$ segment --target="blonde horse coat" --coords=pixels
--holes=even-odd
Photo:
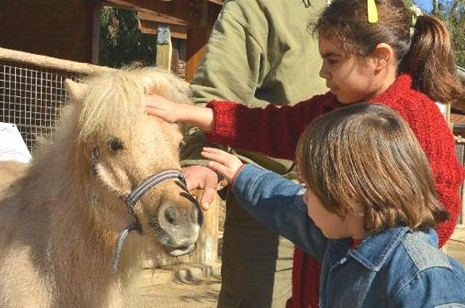
[[[182,137],[176,126],[145,114],[143,110],[144,95],[153,92],[180,102],[187,102],[187,85],[169,73],[151,68],[122,70],[106,73],[85,81],[84,87],[72,82],[67,82],[69,103],[54,134],[54,141],[43,144],[34,156],[33,161],[24,172],[0,166],[0,177],[5,179],[7,170],[23,175],[14,180],[5,180],[1,184],[6,187],[0,193],[0,307],[64,307],[137,307],[137,301],[130,295],[142,261],[156,253],[176,256],[191,252],[197,239],[202,217],[197,205],[187,193],[180,179],[169,178],[148,189],[131,209],[124,201],[131,192],[147,178],[166,169],[180,170],[178,147]],[[116,273],[111,271],[119,235],[131,223],[140,229],[131,233],[124,244]]]

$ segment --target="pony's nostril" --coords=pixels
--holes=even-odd
[[[179,225],[179,217],[180,215],[177,209],[172,204],[164,209],[164,212],[163,216],[166,223],[170,225],[175,226]]]

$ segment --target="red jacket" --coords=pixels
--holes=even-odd
[[[243,105],[225,101],[211,101],[207,106],[213,109],[215,116],[214,130],[207,135],[210,142],[228,145],[232,147],[259,152],[276,158],[294,159],[294,153],[298,139],[305,128],[312,120],[320,115],[342,106],[333,94],[329,93],[318,95],[293,106],[277,107],[271,104],[264,108],[249,109]],[[458,192],[464,176],[464,169],[457,160],[453,136],[443,116],[434,102],[425,95],[413,89],[411,77],[407,75],[401,75],[386,91],[374,98],[369,102],[385,104],[400,114],[409,124],[427,156],[433,172],[439,200],[449,212],[451,216],[449,220],[439,225],[437,229],[440,247],[450,238],[454,230],[460,210],[460,200]],[[317,307],[318,297],[319,266],[313,258],[296,248],[294,256],[292,297],[288,302],[288,307]]]

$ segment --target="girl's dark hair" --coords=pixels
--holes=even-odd
[[[339,42],[342,49],[347,55],[354,54],[365,57],[371,56],[378,44],[385,43],[392,47],[398,62],[398,73],[406,73],[412,76],[414,88],[428,95],[433,100],[445,103],[454,103],[465,97],[465,91],[457,75],[456,63],[450,36],[444,24],[437,18],[430,16],[418,16],[414,26],[412,22],[413,17],[410,9],[406,7],[403,0],[375,0],[378,16],[378,21],[374,23],[368,23],[367,0],[334,0],[323,12],[313,30],[318,36],[333,41]]]
[[[408,226],[414,230],[424,230],[446,220],[450,216],[437,199],[434,180],[427,158],[408,124],[396,113],[386,106],[366,103],[357,103],[336,110],[314,120],[301,136],[298,143],[296,153],[298,169],[302,180],[314,193],[328,211],[335,213],[341,217],[351,214],[363,216],[364,227],[366,231],[372,233],[401,225]]]

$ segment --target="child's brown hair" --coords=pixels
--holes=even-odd
[[[357,103],[336,110],[318,118],[310,124],[301,136],[296,151],[297,163],[301,178],[327,209],[343,218],[348,214],[363,215],[364,229],[370,233],[405,224],[414,230],[422,230],[435,226],[449,217],[448,213],[437,200],[433,176],[426,156],[409,126],[402,118],[389,108],[382,105],[363,103]]]

